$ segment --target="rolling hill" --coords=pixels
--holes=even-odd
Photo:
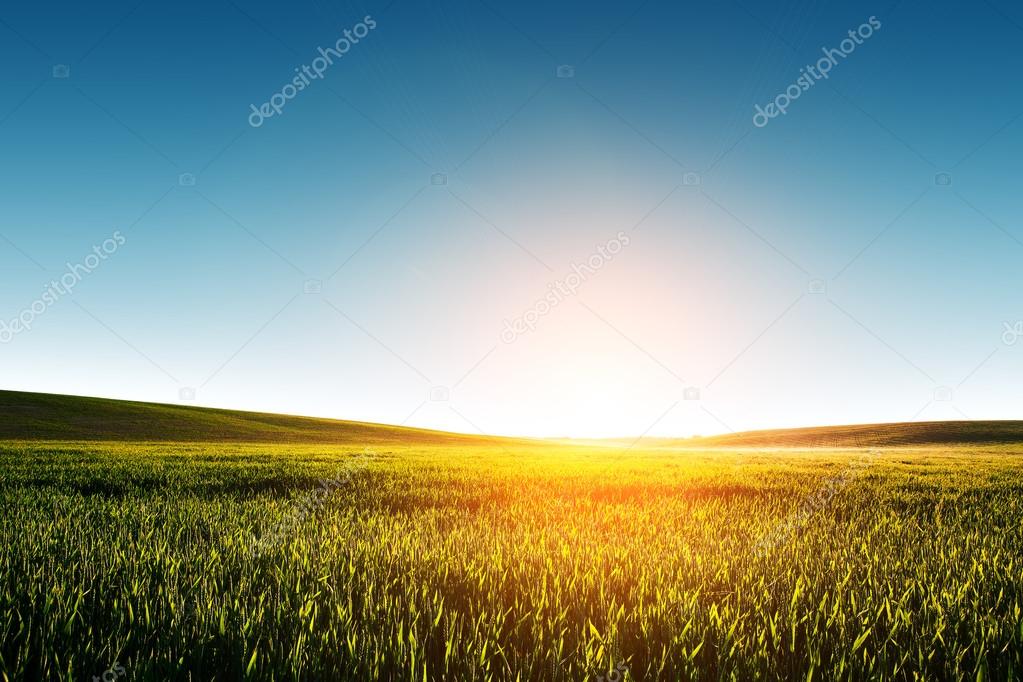
[[[27,392],[0,391],[0,440],[72,440],[174,442],[225,442],[339,444],[379,444],[392,443],[432,445],[483,444],[513,440],[494,437],[468,435],[369,423],[209,408]]]
[[[817,427],[752,431],[678,441],[672,441],[672,445],[680,447],[764,448],[783,447],[882,447],[969,444],[1023,444],[1023,421],[954,421],[890,423]]]
[[[26,392],[0,391],[0,440],[80,440],[162,442],[226,442],[336,444],[477,445],[493,443],[551,444],[555,442],[453,433],[370,423],[255,412]],[[948,421],[834,426],[754,431],[691,439],[643,439],[643,444],[655,448],[772,448],[928,446],[946,444],[1023,444],[1023,421]],[[564,440],[560,443],[581,445],[614,443]]]

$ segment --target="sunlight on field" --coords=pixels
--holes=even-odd
[[[1023,533],[1019,523],[1023,486],[1018,457],[1000,448],[740,452],[499,445],[338,447],[334,446],[27,444],[0,445],[1,629],[0,669],[8,678],[89,677],[117,661],[135,679],[171,679],[183,668],[212,677],[301,678],[316,672],[322,679],[585,680],[619,669],[629,679],[820,679],[1006,677],[1022,669]]]

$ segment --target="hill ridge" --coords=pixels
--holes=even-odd
[[[522,440],[491,436],[463,434],[365,422],[204,407],[43,393],[0,390],[0,440],[76,440],[164,442],[227,442],[331,444],[372,444],[395,443],[432,445],[500,442]]]
[[[0,440],[64,440],[170,442],[230,442],[320,444],[399,444],[445,445],[501,443],[542,444],[586,444],[587,440],[546,440],[465,434],[347,420],[69,395],[0,390]],[[1023,444],[1023,420],[903,422],[759,430],[688,439],[642,439],[648,446],[680,448],[745,448],[888,447],[951,444]]]
[[[903,422],[806,427],[749,431],[674,442],[700,446],[727,447],[827,447],[916,446],[950,444],[1023,444],[1023,420],[986,420],[982,421],[956,420],[951,421]]]

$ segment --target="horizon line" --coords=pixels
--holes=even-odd
[[[455,431],[443,429],[329,416],[255,410],[204,404],[184,404],[98,395],[92,395],[0,388],[0,393],[16,393],[112,401],[116,402],[144,404],[195,410],[221,410],[246,414],[268,415],[382,427],[397,429],[475,437],[541,441],[570,441],[584,443],[619,443],[623,441],[644,442],[692,440],[696,441],[726,437],[790,431],[804,431],[816,429],[833,429],[867,427],[877,427],[916,424],[1004,423],[1023,422],[1023,419],[981,419],[925,420],[818,424],[794,426],[780,426],[706,434],[658,436],[634,435],[604,436],[597,437],[589,436],[554,435],[544,436]]]

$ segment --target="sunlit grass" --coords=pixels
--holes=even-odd
[[[729,452],[489,445],[349,448],[329,446],[29,444],[0,445],[0,668],[8,678],[92,678],[118,662],[132,679],[488,679],[591,680],[624,661],[629,679],[894,679],[1015,678],[1023,664],[1023,531],[1020,526],[1023,480],[1018,457],[1000,448],[887,449],[801,517],[793,514],[863,451]],[[253,538],[277,526],[320,482],[344,472],[346,481],[277,541],[253,553]],[[761,541],[782,526],[789,529],[767,548]]]

